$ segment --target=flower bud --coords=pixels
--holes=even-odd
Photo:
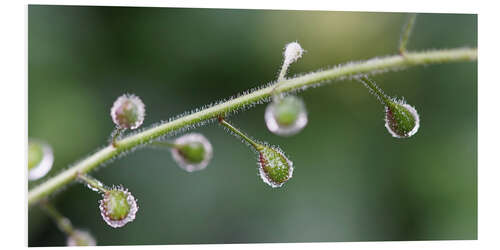
[[[294,171],[293,164],[282,152],[279,148],[272,147],[260,144],[256,149],[259,153],[259,159],[258,163],[259,167],[259,173],[262,180],[267,184],[274,188],[280,187],[291,178]]]
[[[298,42],[291,42],[286,45],[284,53],[283,52],[284,58],[284,64],[288,65],[298,60],[302,55],[304,51]]]
[[[96,246],[96,241],[94,237],[89,233],[86,231],[75,229],[72,233],[67,239],[67,246]]]
[[[28,179],[31,181],[41,178],[47,174],[50,170],[53,164],[54,159],[52,150],[50,146],[46,143],[38,140],[29,140],[28,151]]]
[[[115,228],[123,226],[129,222],[133,221],[138,210],[136,200],[128,190],[121,187],[115,187],[103,194],[103,198],[100,202],[100,206],[99,207],[103,218],[108,225]]]
[[[274,188],[280,187],[292,177],[293,171],[293,164],[282,152],[278,147],[270,146],[255,141],[233,126],[227,122],[221,117],[219,117],[219,122],[235,135],[242,138],[244,142],[245,142],[256,150],[259,155],[258,161],[259,171],[259,175],[264,182]]]
[[[390,134],[394,137],[399,138],[407,138],[412,136],[418,131],[419,127],[419,116],[415,108],[401,101],[390,102],[390,106],[385,106],[385,126]]]
[[[267,128],[272,132],[278,135],[286,136],[290,136],[296,134],[302,130],[307,124],[308,120],[307,113],[304,103],[301,98],[291,95],[272,102],[267,107],[265,113],[265,120]]]
[[[188,172],[198,171],[206,168],[212,158],[213,152],[212,146],[208,139],[201,134],[197,133],[191,133],[182,136],[178,138],[174,141],[174,145],[171,149],[172,155],[174,159],[180,167]]]
[[[111,109],[111,116],[113,121],[119,129],[135,129],[139,127],[143,123],[145,114],[145,106],[141,99],[137,96],[133,95],[124,94],[117,99],[114,103]]]

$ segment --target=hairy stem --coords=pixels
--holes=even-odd
[[[78,175],[78,179],[89,186],[89,188],[105,193],[109,191],[108,189],[104,187],[104,186],[101,182],[94,178],[88,175],[79,173]]]
[[[62,231],[69,236],[73,235],[74,231],[73,227],[70,221],[65,217],[51,204],[48,201],[44,200],[44,202],[41,202],[41,206],[46,213],[52,218],[54,222],[59,228]]]
[[[246,106],[268,100],[272,93],[275,86],[271,85],[216,105],[201,110],[174,120],[160,124],[135,134],[130,135],[115,142],[116,147],[110,145],[98,151],[32,189],[28,192],[28,204],[31,205],[46,197],[77,178],[78,173],[84,174],[94,169],[103,163],[122,153],[144,144],[151,143],[154,139],[185,127],[226,115],[230,112],[238,110]],[[406,52],[404,56],[397,55],[375,58],[364,61],[350,63],[329,69],[323,70],[284,80],[278,82],[276,93],[282,93],[299,89],[326,81],[364,74],[371,74],[420,65],[477,60],[477,48],[459,48],[442,50],[418,52]]]
[[[387,106],[390,106],[391,101],[390,101],[388,96],[384,93],[384,91],[377,86],[376,83],[366,76],[364,76],[358,79],[374,94],[381,103]]]
[[[259,145],[258,144],[243,133],[227,122],[222,118],[219,118],[219,123],[226,127],[234,133],[241,137],[242,138],[255,148],[257,150],[259,149]]]
[[[401,55],[402,55],[406,54],[406,50],[407,44],[413,28],[417,15],[416,13],[409,15],[408,20],[406,24],[403,29],[402,36],[401,34],[400,42],[399,51]]]

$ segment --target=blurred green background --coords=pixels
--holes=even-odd
[[[267,130],[264,123],[264,104],[232,116],[229,120],[255,138],[281,146],[296,166],[294,176],[282,189],[272,189],[257,177],[256,156],[249,148],[214,123],[194,130],[208,136],[214,147],[214,159],[204,172],[187,173],[175,165],[169,152],[155,149],[142,149],[106,165],[92,174],[107,184],[123,184],[138,198],[139,210],[135,221],[119,229],[111,228],[102,220],[97,203],[101,197],[80,184],[73,184],[53,197],[54,204],[78,227],[91,231],[100,245],[218,243],[369,241],[405,240],[454,240],[477,239],[477,63],[467,62],[414,68],[373,77],[388,94],[404,98],[420,112],[421,128],[415,136],[404,140],[392,138],[384,127],[382,105],[357,81],[343,80],[299,93],[306,103],[309,113],[309,124],[300,134],[289,138],[278,137]],[[48,176],[52,176],[105,144],[113,128],[109,110],[115,99],[123,93],[136,93],[147,105],[146,127],[179,114],[265,84],[278,76],[284,44],[297,40],[308,52],[290,68],[290,75],[322,69],[342,63],[396,53],[401,29],[408,16],[402,13],[155,8],[53,6],[30,5],[28,9],[28,78],[28,137],[46,140],[54,148],[55,164]],[[477,15],[445,14],[420,14],[408,47],[413,50],[477,46]],[[65,245],[65,237],[39,208],[31,207],[28,218],[28,242],[30,246]],[[48,177],[28,185],[33,187]]]

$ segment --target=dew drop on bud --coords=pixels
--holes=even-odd
[[[174,159],[181,168],[188,172],[192,172],[201,170],[205,169],[211,160],[213,153],[212,145],[211,144],[206,137],[201,134],[197,133],[191,133],[182,136],[178,138],[174,141],[175,147],[171,147],[171,152]]]
[[[133,95],[124,94],[117,99],[114,103],[111,109],[111,116],[113,121],[118,128],[125,129],[135,129],[139,127],[143,123],[145,115],[145,106],[140,98],[132,94]]]
[[[75,229],[71,235],[67,238],[67,246],[96,246],[96,241],[95,239],[89,232],[77,229]]]
[[[393,137],[400,138],[407,138],[413,135],[418,132],[419,126],[419,116],[415,108],[407,104],[402,101],[395,101],[390,103],[391,105],[385,107],[385,126],[389,132]]]
[[[257,150],[259,154],[259,159],[258,163],[259,167],[259,173],[262,180],[267,184],[274,188],[280,187],[289,180],[292,176],[294,168],[293,169],[293,164],[282,152],[279,148],[262,145],[258,145]]]
[[[31,181],[39,179],[46,175],[50,170],[53,164],[54,158],[52,149],[47,143],[37,140],[30,139],[28,147],[28,179]]]
[[[291,95],[272,102],[266,107],[265,116],[265,120],[267,128],[272,132],[278,135],[285,136],[289,136],[294,135],[301,131],[308,123],[307,111],[305,107],[304,103],[301,98]]]
[[[115,228],[122,227],[129,222],[133,221],[138,210],[137,201],[128,190],[121,187],[113,187],[112,189],[103,194],[103,198],[100,202],[99,209],[100,207],[101,214],[105,222],[110,226]]]
[[[298,42],[291,42],[286,45],[284,53],[284,64],[288,65],[298,60],[302,55],[304,51]]]

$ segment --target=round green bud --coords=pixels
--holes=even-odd
[[[395,101],[390,103],[390,105],[385,107],[385,126],[390,134],[394,137],[399,138],[407,138],[413,135],[418,132],[419,126],[419,116],[415,108],[401,101]]]
[[[38,140],[30,139],[28,145],[28,179],[31,181],[39,179],[46,175],[50,170],[53,164],[54,159],[53,154],[52,148],[46,143]]]
[[[203,161],[205,157],[205,152],[206,152],[205,148],[202,143],[198,142],[191,142],[183,145],[176,149],[178,150],[178,151],[185,159],[191,163],[199,163]]]
[[[108,191],[103,194],[103,198],[100,202],[100,206],[101,214],[106,223],[112,227],[121,227],[129,222],[134,220],[138,207],[135,199],[128,190],[124,189],[121,187],[115,187]]]
[[[278,135],[287,136],[293,135],[299,132],[306,126],[308,121],[307,112],[305,105],[301,98],[291,95],[280,99],[278,101],[270,103],[267,107],[265,113],[265,119],[266,125],[270,131]]]
[[[139,127],[143,123],[145,115],[145,106],[141,99],[134,95],[130,95],[126,94],[121,96],[115,101],[111,110],[111,116],[113,121],[118,128],[125,129],[135,129]]]
[[[208,139],[201,134],[197,133],[191,133],[182,136],[178,138],[174,141],[174,147],[171,148],[171,152],[174,159],[180,167],[188,172],[198,171],[206,168],[212,158],[213,152],[212,146]]]
[[[262,180],[267,184],[274,188],[280,187],[292,177],[294,168],[293,167],[293,163],[284,155],[280,149],[264,145],[260,145],[256,148],[259,153],[259,173]]]
[[[71,235],[67,238],[67,246],[96,246],[96,241],[95,239],[89,232],[80,230],[79,229],[75,229]]]

